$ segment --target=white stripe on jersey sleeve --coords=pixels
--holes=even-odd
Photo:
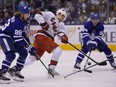
[[[5,44],[7,51],[10,51],[10,48],[8,44],[6,39],[4,37],[3,40]]]

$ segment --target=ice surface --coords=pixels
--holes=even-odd
[[[57,67],[56,69],[60,74],[61,75],[53,79],[49,79],[47,76],[47,71],[43,66],[40,61],[37,61],[33,64],[24,68],[22,71],[22,73],[25,77],[25,78],[24,82],[18,82],[11,80],[11,83],[9,84],[0,84],[0,87],[116,87],[116,70],[112,69],[112,68],[107,61],[108,65],[106,66],[96,66],[90,69],[91,70],[94,72],[91,74],[83,71],[75,74],[64,79],[64,76],[68,74],[74,70],[73,65],[74,67],[75,60],[77,56],[78,52],[78,51],[74,50],[76,51],[63,51],[61,56]],[[105,60],[106,58],[104,54],[102,53],[96,52],[92,52],[91,57],[97,61],[99,62]],[[50,58],[52,54],[45,53],[43,57],[42,56],[42,61],[48,66],[50,59]],[[2,61],[4,57],[4,56],[3,52],[0,49],[0,65]],[[87,58],[85,58],[81,65],[83,69],[83,65],[84,65]],[[15,59],[11,66],[13,66],[16,62],[16,60]],[[114,56],[116,56],[116,52],[113,52]],[[90,61],[93,65],[94,63]]]

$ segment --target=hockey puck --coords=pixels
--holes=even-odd
[[[91,62],[88,62],[88,65],[91,65]]]

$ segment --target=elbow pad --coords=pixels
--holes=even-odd
[[[48,26],[47,22],[43,22],[45,23],[40,23],[40,26],[43,28],[41,29],[48,30],[49,28],[49,24]]]

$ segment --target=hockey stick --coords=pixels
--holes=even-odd
[[[64,78],[68,78],[67,77],[77,73],[85,70],[84,69],[84,68],[78,71],[76,71],[66,75]],[[85,68],[86,69],[86,70],[95,66],[99,64],[96,64],[98,63],[94,64],[90,66]],[[110,61],[108,59],[104,61],[101,62],[105,62]],[[116,58],[116,56],[114,57],[112,58]]]
[[[72,44],[69,42],[67,43],[69,44],[73,47],[80,52],[85,56],[91,60],[98,65],[102,66],[107,65],[106,61],[100,62],[101,63],[97,62],[87,55],[82,51],[80,50]]]
[[[111,60],[113,59],[107,59],[101,62],[106,62]],[[116,57],[115,55],[113,58],[114,60]]]
[[[90,66],[84,69],[92,68],[92,67],[97,65],[98,64],[94,64]],[[110,60],[108,59],[105,60],[101,62],[106,62]],[[115,58],[116,58],[116,56],[112,57]]]
[[[84,71],[89,72],[87,73],[92,73],[92,71],[91,70],[87,70],[86,67],[88,63],[89,58],[88,57],[84,66]],[[90,50],[89,57],[91,55],[91,51]]]
[[[89,58],[88,57],[84,66],[84,71],[89,73],[93,73],[91,72],[93,71],[85,69],[88,63]],[[91,53],[91,49],[89,52],[90,52],[89,55],[90,57]],[[82,46],[82,39],[81,41],[81,48]]]
[[[99,64],[96,64],[98,63],[94,64],[84,69],[84,68],[78,71],[76,71],[66,75],[64,78],[68,78],[67,77],[77,73],[83,71],[87,70],[88,73],[90,71],[86,69],[88,69],[97,65]]]
[[[36,52],[35,54],[38,59],[39,59],[42,64],[51,75],[54,79],[54,76],[51,72],[46,66],[40,58]]]

